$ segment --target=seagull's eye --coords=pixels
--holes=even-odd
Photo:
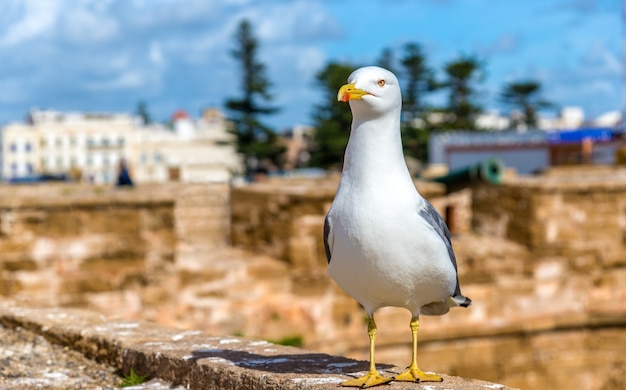
[[[379,81],[378,79],[377,85],[380,87],[384,87],[386,83],[384,79],[380,79]]]

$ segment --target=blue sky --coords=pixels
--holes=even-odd
[[[202,108],[212,106],[222,107],[225,99],[238,96],[239,80],[237,64],[230,56],[235,28],[243,17],[250,19],[260,42],[260,59],[266,63],[276,105],[281,107],[280,113],[266,118],[266,122],[279,130],[291,125],[311,122],[312,106],[320,103],[321,95],[314,82],[314,76],[328,61],[345,61],[357,66],[374,64],[384,48],[391,48],[398,58],[405,43],[416,42],[423,46],[429,65],[441,75],[441,67],[462,55],[475,55],[485,63],[486,76],[479,89],[483,108],[505,110],[497,96],[506,82],[534,79],[543,83],[545,98],[561,106],[582,105],[589,119],[624,106],[623,96],[625,67],[622,55],[624,14],[620,0],[266,0],[1,0],[0,8],[0,125],[12,121],[21,121],[30,107],[68,111],[134,112],[138,101],[145,101],[153,117],[165,121],[176,109],[185,109],[196,117]],[[442,98],[434,95],[430,100],[435,104]]]

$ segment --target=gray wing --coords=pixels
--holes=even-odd
[[[449,258],[452,263],[457,274],[456,277],[456,286],[453,298],[454,301],[460,306],[466,307],[470,305],[471,299],[462,295],[458,278],[457,263],[451,241],[451,236],[448,228],[445,222],[441,216],[431,203],[424,199],[425,207],[419,210],[420,216],[426,220],[434,229],[438,234],[445,244],[448,250]]]
[[[324,223],[324,246],[327,259],[327,262],[330,263],[331,259],[331,252],[328,240],[331,228],[331,223],[328,215],[326,215]]]

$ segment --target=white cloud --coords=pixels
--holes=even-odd
[[[619,75],[622,70],[622,64],[618,56],[618,54],[613,52],[603,40],[597,40],[592,42],[590,47],[585,52],[581,60],[582,65],[592,71],[592,73],[597,73],[611,75]]]
[[[318,47],[309,47],[302,50],[293,50],[299,54],[297,57],[297,67],[301,75],[306,76],[312,76],[323,67],[327,59],[326,53]]]
[[[60,3],[53,0],[27,0],[21,1],[15,0],[7,3],[1,11],[6,13],[10,8],[15,14],[20,14],[17,19],[9,22],[9,26],[2,34],[0,41],[0,47],[15,46],[21,44],[26,41],[35,39],[49,33],[55,27],[61,7]]]
[[[590,92],[599,94],[610,95],[616,92],[619,86],[612,83],[607,80],[595,80],[589,83],[587,88]]]
[[[321,3],[313,1],[298,1],[291,3],[280,3],[258,14],[255,20],[258,25],[257,29],[259,38],[271,42],[291,42],[296,41],[303,42],[307,42],[338,37],[342,35],[342,29],[336,20]]]
[[[124,19],[129,26],[144,31],[152,31],[167,28],[179,28],[183,29],[191,27],[206,26],[211,22],[218,20],[224,13],[224,7],[226,2],[217,0],[188,0],[183,2],[166,0],[136,1],[124,3],[118,0],[118,4],[123,4],[122,8],[124,12],[118,16]]]
[[[103,80],[93,81],[86,83],[87,89],[95,91],[128,90],[126,89],[144,88],[149,85],[152,77],[149,73],[134,69],[130,69],[109,79]]]
[[[109,15],[105,13],[101,6],[99,11],[94,9],[90,9],[87,7],[75,6],[77,7],[68,7],[63,14],[62,23],[63,32],[65,36],[70,42],[88,44],[98,43],[110,41],[118,36],[119,30],[118,22]]]
[[[161,46],[158,42],[151,42],[150,44],[148,58],[149,56],[150,61],[156,66],[160,66],[164,64],[164,56],[162,51]]]
[[[520,48],[521,42],[521,37],[517,34],[509,33],[505,33],[501,35],[494,41],[485,45],[480,45],[476,48],[479,54],[487,56],[491,56],[501,54],[508,54],[516,52]]]
[[[28,96],[24,88],[24,86],[20,81],[12,79],[8,79],[6,80],[0,80],[0,103],[5,104],[15,102],[24,101]]]

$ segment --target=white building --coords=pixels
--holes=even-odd
[[[561,109],[557,118],[547,118],[539,117],[538,122],[538,128],[545,130],[568,130],[579,128],[585,123],[585,114],[583,108],[576,106],[568,106]]]
[[[128,146],[132,140],[135,129],[135,120],[132,116],[124,114],[103,114],[63,113],[55,111],[30,110],[27,123],[13,123],[5,127],[2,132],[3,158],[2,172],[4,180],[27,177],[34,175],[66,175],[99,183],[111,183],[116,177],[119,159],[128,155]]]
[[[609,111],[597,117],[593,122],[594,125],[600,127],[616,127],[620,125],[623,121],[622,112],[618,111]]]
[[[497,110],[490,110],[480,114],[476,117],[475,124],[478,129],[491,130],[495,130],[497,131],[510,129],[511,123],[511,119],[508,117],[500,115]]]
[[[185,111],[177,111],[172,118],[173,129],[169,130],[161,125],[151,126],[143,128],[138,131],[138,141],[134,145],[132,153],[133,158],[130,162],[131,167],[135,167],[134,172],[138,182],[159,182],[170,181],[193,182],[222,182],[230,180],[233,173],[238,173],[242,171],[241,158],[235,151],[232,141],[232,135],[227,132],[228,123],[218,109],[206,109],[199,120],[193,121]]]
[[[585,123],[585,114],[583,108],[576,106],[569,106],[561,108],[557,117],[545,117],[541,113],[537,113],[537,125],[536,129],[549,131],[550,130],[559,130],[576,129],[582,127]],[[513,122],[523,120],[524,114],[518,110],[512,110],[508,116],[500,114],[495,109],[478,115],[476,119],[476,127],[480,129],[493,130],[510,130]],[[521,131],[533,130],[528,128],[522,124],[517,126],[516,130]],[[607,114],[605,122],[615,120],[615,114]]]
[[[229,141],[225,120],[218,110],[206,110],[203,118],[194,122],[188,116],[174,119],[174,132],[161,126],[139,126],[137,118],[127,114],[94,114],[31,110],[27,123],[11,124],[2,130],[2,174],[4,181],[36,175],[66,175],[74,179],[102,184],[115,183],[121,159],[125,159],[129,166],[132,178],[136,183],[149,182],[182,181],[189,182],[228,181],[232,173],[240,170],[239,159]]]

